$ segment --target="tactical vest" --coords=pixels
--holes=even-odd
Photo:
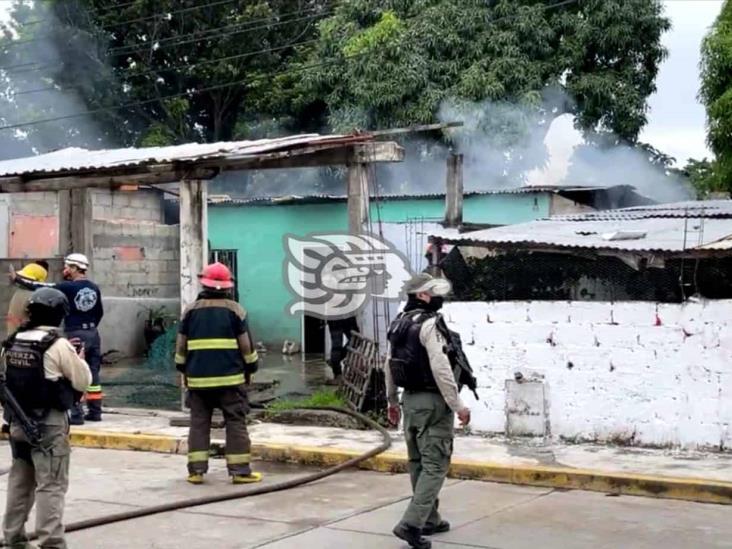
[[[188,312],[186,376],[189,389],[212,389],[240,385],[245,383],[245,363],[240,351],[236,332],[234,326],[236,311],[240,309],[234,302],[224,299],[203,299],[196,302]]]
[[[33,418],[40,419],[48,410],[53,409],[64,411],[69,409],[73,405],[75,394],[69,381],[63,378],[53,381],[46,379],[44,368],[44,354],[61,336],[55,331],[35,330],[17,332],[5,345],[6,385],[26,414]]]
[[[391,350],[389,362],[390,371],[395,384],[409,391],[434,391],[438,390],[431,368],[427,352],[420,340],[421,325],[427,320],[434,317],[434,313],[432,313],[420,309],[402,313],[392,322],[388,334]]]

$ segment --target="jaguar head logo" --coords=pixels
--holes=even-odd
[[[301,313],[325,319],[337,319],[352,316],[361,310],[371,298],[400,300],[404,284],[411,276],[408,259],[389,242],[370,234],[357,235],[334,233],[310,235],[306,237],[286,235],[284,241],[286,254],[285,265],[285,279],[295,298],[288,306],[288,313],[293,314]]]

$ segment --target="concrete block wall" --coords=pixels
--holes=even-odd
[[[93,219],[133,220],[147,221],[159,223],[163,222],[163,213],[162,200],[160,194],[153,190],[121,191],[95,190],[92,200],[93,208]]]
[[[544,383],[546,419],[550,436],[573,441],[593,441],[671,447],[732,449],[732,300],[718,300],[680,304],[658,304],[651,302],[496,302],[449,303],[445,307],[445,315],[451,327],[462,334],[466,353],[478,377],[480,403],[464,390],[463,398],[473,411],[473,427],[476,431],[504,433],[509,423],[506,386],[519,372],[525,380]]]
[[[95,220],[93,226],[93,278],[100,285],[105,296],[144,298],[178,298],[180,278],[179,255],[179,228],[175,225],[164,225],[147,221],[103,220]]]

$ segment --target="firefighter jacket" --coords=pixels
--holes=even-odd
[[[214,292],[202,292],[194,304],[185,311],[177,336],[175,361],[177,369],[185,375],[187,387],[192,390],[201,390],[235,386],[245,383],[245,374],[252,374],[258,369],[258,356],[249,333],[245,310],[237,303]]]

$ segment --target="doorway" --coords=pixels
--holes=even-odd
[[[303,318],[302,350],[303,355],[309,358],[317,358],[319,360],[325,358],[326,350],[326,322],[319,318],[307,315],[306,314]]]

